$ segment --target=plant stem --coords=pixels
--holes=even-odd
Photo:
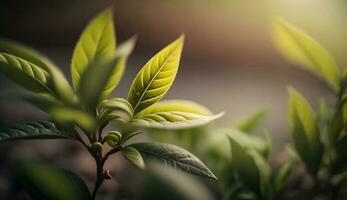
[[[97,192],[104,181],[105,179],[109,179],[111,177],[109,177],[105,174],[104,165],[109,156],[122,150],[123,147],[122,146],[118,146],[106,153],[104,157],[99,153],[92,153],[93,158],[94,157],[96,164],[97,169],[96,172],[96,180],[94,188],[92,195],[92,200],[95,200]]]
[[[93,193],[92,194],[92,200],[94,200],[96,196],[97,192],[102,184],[104,180],[103,167],[104,163],[100,160],[100,157],[96,155],[97,156],[94,156],[96,163],[97,170],[96,173],[96,180]]]

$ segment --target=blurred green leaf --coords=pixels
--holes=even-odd
[[[197,175],[214,179],[217,179],[211,171],[195,156],[189,152],[179,147],[172,145],[168,144],[154,143],[137,143],[129,146],[138,150],[141,154],[145,161],[145,162],[152,161],[157,161],[189,173]]]
[[[334,144],[335,154],[334,161],[331,168],[332,168],[331,170],[333,174],[337,174],[342,173],[347,171],[347,147],[346,149],[347,143],[347,136],[345,135],[337,140],[336,140]]]
[[[13,41],[6,39],[0,39],[0,52],[10,54],[23,59],[30,62],[38,67],[39,67],[46,71],[51,76],[50,82],[51,88],[58,97],[66,102],[72,102],[74,99],[74,95],[73,91],[68,82],[62,73],[51,60],[50,60],[45,56],[36,51],[35,50]]]
[[[347,97],[345,97],[342,101],[338,103],[337,108],[334,114],[329,127],[329,137],[331,144],[334,144],[335,142],[343,132],[343,131],[347,132]]]
[[[116,43],[113,16],[111,9],[107,9],[94,18],[88,25],[83,32],[80,37],[75,48],[72,59],[71,67],[71,71],[73,83],[75,90],[77,91],[79,87],[80,78],[89,64],[95,60],[106,59],[110,59],[114,57],[115,53]]]
[[[230,144],[231,152],[231,167],[234,173],[236,173],[241,181],[250,189],[257,194],[262,199],[271,199],[272,194],[271,190],[270,179],[271,172],[269,166],[261,155],[253,149],[247,148],[242,142],[238,141],[238,138],[228,135]]]
[[[150,128],[165,129],[185,129],[205,125],[221,117],[225,113],[221,113],[216,115],[203,115],[192,113],[176,111],[170,111],[166,112],[159,112],[147,114],[147,115],[140,119],[133,119],[131,122],[132,125],[138,127]]]
[[[123,156],[130,162],[140,169],[144,170],[145,168],[145,164],[143,159],[139,151],[138,152],[135,148],[131,147],[127,146],[129,147],[125,147],[122,151]]]
[[[106,99],[117,86],[121,79],[123,75],[126,65],[128,57],[131,53],[133,51],[136,40],[136,37],[132,37],[119,45],[116,51],[116,55],[119,59],[119,60],[116,64],[116,66],[113,71],[111,76],[103,90],[101,97],[101,99]]]
[[[0,53],[0,72],[4,74],[11,79],[23,87],[31,91],[38,93],[50,93],[53,95],[55,95],[53,91],[49,88],[49,84],[50,76],[48,72],[37,66],[29,62],[18,57],[3,53]]]
[[[167,46],[155,55],[145,64],[141,70],[137,75],[134,80],[129,91],[128,98],[129,101],[133,107],[135,114],[145,109],[160,100],[164,96],[171,86],[174,80],[178,70],[179,64],[184,42],[184,37],[183,35]]]
[[[98,104],[102,101],[102,94],[104,89],[111,77],[112,73],[116,67],[118,67],[117,63],[121,62],[119,57],[109,60],[96,60],[89,64],[82,75],[80,81],[79,94],[81,102],[88,108],[94,110]]]
[[[39,121],[35,122],[28,122],[18,123],[12,126],[6,127],[0,129],[0,142],[11,141],[11,140],[34,139],[72,139],[75,137],[74,136],[58,129],[55,124],[49,121]]]
[[[94,133],[94,132],[96,128],[96,121],[93,116],[90,115],[90,114],[75,108],[73,108],[64,106],[58,107],[53,107],[50,111],[50,113],[53,119],[58,123],[65,126],[73,126],[76,124],[81,128],[88,133]]]
[[[232,138],[237,141],[243,144],[245,148],[254,150],[258,152],[266,158],[268,155],[269,151],[269,147],[267,142],[257,137],[247,135],[247,134],[236,129],[226,129],[224,130],[220,130],[222,131],[230,138]]]
[[[145,178],[144,187],[144,194],[143,196],[145,200],[163,199],[168,200],[210,200],[214,199],[212,195],[208,190],[208,188],[198,181],[196,178],[182,172],[176,170],[167,166],[156,163],[151,163],[149,169],[146,174]]]
[[[40,200],[44,199],[47,200],[87,200],[91,199],[87,186],[79,176],[67,170],[53,166],[37,162],[31,161],[33,160],[27,161],[21,160],[23,161],[18,161],[14,164],[16,172],[18,173],[19,178],[23,183],[30,193],[33,199]]]
[[[336,91],[338,91],[340,86],[340,73],[338,68],[335,62],[324,48],[317,42],[309,36],[302,31],[296,28],[284,20],[280,18],[276,18],[273,22],[273,35],[275,44],[283,55],[289,60],[298,64],[304,69],[314,73],[327,82],[330,87]]]
[[[50,94],[39,94],[24,92],[19,93],[17,92],[3,92],[0,96],[0,101],[22,101],[26,103],[28,103],[35,106],[41,110],[47,113],[49,113],[52,108],[58,106],[63,106],[63,103],[61,102],[55,97]]]
[[[234,124],[233,127],[242,131],[245,133],[250,134],[254,132],[264,121],[267,116],[268,112],[267,110],[261,110],[249,116],[244,119],[242,119]]]
[[[128,101],[122,98],[114,98],[106,100],[105,100],[101,102],[98,108],[99,108],[99,120],[101,125],[102,123],[102,126],[106,124],[110,121],[119,121],[124,123],[128,122],[132,119],[133,115],[133,111],[132,107]]]
[[[293,172],[294,170],[294,166],[293,162],[289,161],[287,162],[286,162],[280,167],[278,172],[277,173],[275,177],[274,184],[274,191],[275,193],[279,193],[284,187],[288,180],[290,176]]]
[[[292,133],[292,137],[295,148],[299,155],[306,165],[307,169],[314,174],[316,174],[321,162],[322,158],[323,149],[322,144],[320,140],[320,133],[316,123],[316,119],[315,114],[306,99],[303,97],[296,91],[292,87],[289,90],[290,97],[289,102],[289,121]]]

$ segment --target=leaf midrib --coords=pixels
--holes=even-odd
[[[152,83],[156,78],[162,69],[167,63],[169,59],[174,53],[179,46],[178,44],[170,53],[165,61],[160,67],[156,73],[150,81],[148,85],[147,85],[140,98],[136,104],[134,108],[134,112],[136,113],[136,110],[139,105],[141,102],[145,94],[151,85]]]
[[[189,158],[187,159],[191,160],[191,158],[186,156],[175,157],[175,159],[174,159],[169,156],[162,156],[166,154],[164,154],[156,153],[152,151],[148,150],[145,149],[147,148],[142,148],[139,151],[157,158],[163,159],[169,162],[172,161],[179,163],[181,163],[183,165],[188,166],[195,169],[195,170],[200,172],[201,173],[206,175],[211,178],[215,178],[211,175],[211,172],[204,166],[206,168],[207,172],[206,172],[202,169],[198,167],[182,161],[183,160],[175,160],[178,159],[182,159]]]

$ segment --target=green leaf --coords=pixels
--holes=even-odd
[[[50,61],[47,57],[32,49],[23,45],[10,40],[4,39],[0,39],[0,52],[10,54],[23,59],[30,62],[38,67],[39,67],[46,71],[51,77],[51,88],[58,97],[66,102],[72,102],[74,99],[74,95],[73,91],[68,82],[62,73],[51,60]]]
[[[45,56],[41,54],[35,50],[29,47],[23,45],[11,40],[2,38],[0,40],[0,52],[10,54],[28,61],[47,71],[54,65],[51,60],[50,60]]]
[[[47,113],[51,113],[50,112],[53,107],[59,106],[63,106],[63,103],[60,101],[55,97],[50,94],[40,94],[30,93],[24,92],[26,93],[21,93],[3,92],[0,96],[0,101],[22,101],[31,104],[35,106],[41,110]]]
[[[11,140],[32,139],[71,139],[74,137],[73,136],[58,129],[54,123],[47,121],[40,121],[36,122],[30,122],[18,123],[12,126],[3,128],[0,129],[0,142],[11,141]]]
[[[98,108],[99,108],[99,123],[103,125],[108,123],[109,121],[113,121],[126,123],[130,121],[132,119],[133,115],[133,111],[132,107],[128,101],[124,99],[120,98],[112,98],[114,99],[105,100],[101,102]]]
[[[339,90],[340,79],[340,75],[339,70],[335,62],[331,57],[327,51],[317,42],[309,36],[302,31],[296,28],[284,20],[279,18],[273,21],[273,32],[274,42],[277,47],[284,56],[289,60],[300,65],[304,69],[314,73],[327,82],[335,91]]]
[[[202,115],[211,115],[212,113],[205,107],[192,101],[182,100],[166,100],[156,103],[148,108],[136,114],[135,118],[142,118],[149,114],[160,112],[168,112],[177,111],[181,112],[192,113]]]
[[[164,96],[171,86],[174,80],[178,70],[181,55],[183,47],[184,39],[183,35],[163,49],[149,60],[143,67],[137,75],[134,80],[129,91],[128,99],[134,109],[135,114],[143,110],[158,101]]]
[[[269,152],[269,147],[266,141],[265,139],[265,141],[257,137],[252,137],[236,129],[222,129],[220,130],[230,138],[232,138],[236,141],[242,144],[243,144],[244,148],[250,149],[254,150],[258,152],[266,158]]]
[[[81,77],[80,82],[79,94],[81,102],[88,108],[94,110],[98,104],[102,101],[102,96],[103,90],[107,84],[111,77],[113,70],[117,67],[119,62],[121,61],[120,58],[116,58],[109,60],[96,60],[88,65]]]
[[[231,165],[232,169],[238,176],[245,185],[254,192],[262,199],[271,199],[271,193],[272,193],[270,185],[270,168],[262,156],[257,152],[253,149],[246,147],[243,143],[239,141],[235,138],[228,135],[231,151]]]
[[[224,114],[222,113],[215,115],[204,115],[192,113],[176,111],[169,111],[165,112],[161,112],[151,113],[144,116],[140,119],[133,119],[131,122],[132,125],[138,127],[150,128],[163,129],[185,129],[204,125],[209,123],[221,117]]]
[[[237,122],[233,125],[233,127],[248,134],[253,133],[255,130],[257,128],[262,124],[267,116],[267,110],[261,110],[257,112]]]
[[[343,132],[344,130],[347,131],[347,97],[345,97],[342,101],[338,103],[337,108],[337,109],[334,114],[331,122],[329,128],[329,138],[332,145],[335,143],[335,142]]]
[[[125,147],[122,151],[123,156],[130,162],[140,169],[144,170],[145,168],[145,164],[143,159],[139,151],[132,147]]]
[[[167,166],[164,166],[157,163],[151,163],[147,172],[146,170],[144,185],[144,190],[143,198],[146,200],[160,199],[171,200],[210,200],[214,199],[208,188],[198,180],[196,178]]]
[[[0,53],[0,72],[4,73],[8,77],[23,87],[34,92],[39,93],[50,93],[55,95],[49,87],[48,87],[50,76],[48,72],[37,66],[29,62],[15,56],[3,53]]]
[[[71,68],[72,79],[75,90],[78,90],[80,78],[83,73],[89,64],[96,59],[112,59],[115,55],[116,42],[112,10],[108,9],[103,12],[97,16],[90,22],[81,35],[73,53]]]
[[[33,199],[39,200],[43,199],[48,200],[87,200],[91,199],[88,189],[86,185],[80,177],[72,172],[64,169],[30,160],[26,161],[22,160],[23,161],[18,161],[14,164],[16,172],[18,173],[19,178],[23,183],[30,193]]]
[[[291,161],[284,163],[280,168],[278,172],[275,177],[274,185],[274,189],[276,193],[279,193],[281,191],[288,180],[294,169],[294,165]]]
[[[131,53],[133,51],[136,40],[136,37],[132,37],[119,45],[116,52],[116,56],[119,57],[119,61],[115,64],[117,65],[114,70],[113,69],[112,75],[108,81],[108,82],[103,90],[101,97],[101,99],[106,99],[115,88],[116,88],[122,77],[125,69],[128,57]]]
[[[189,152],[179,147],[172,145],[168,144],[152,143],[137,143],[129,146],[138,150],[141,154],[145,161],[145,162],[152,161],[157,161],[162,163],[182,170],[189,173],[197,175],[214,179],[218,179],[214,175],[199,159]]]
[[[88,133],[94,133],[96,128],[96,121],[93,116],[92,116],[88,113],[84,111],[78,110],[80,109],[70,107],[62,106],[56,106],[58,107],[53,107],[50,111],[50,113],[53,119],[58,123],[65,126],[73,126],[77,124],[83,130]]]
[[[289,121],[292,133],[292,137],[295,148],[298,153],[303,161],[305,162],[306,166],[312,173],[316,173],[320,164],[322,157],[322,144],[320,140],[320,135],[318,127],[317,127],[315,114],[306,99],[299,94],[298,92],[291,88],[289,90],[290,97],[289,102]]]

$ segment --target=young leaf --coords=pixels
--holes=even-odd
[[[112,73],[112,75],[109,80],[107,84],[103,90],[101,97],[101,99],[106,99],[110,94],[117,86],[123,75],[126,65],[128,57],[131,53],[133,51],[136,40],[136,37],[132,37],[119,45],[116,52],[116,56],[119,57],[119,61],[115,64],[117,65]]]
[[[152,143],[136,143],[129,146],[134,148],[138,150],[141,154],[145,162],[152,161],[157,161],[162,163],[182,170],[189,173],[209,178],[216,179],[214,175],[199,159],[189,152],[179,147],[172,145],[168,144]]]
[[[22,182],[31,195],[33,199],[38,200],[44,199],[47,200],[87,200],[91,199],[87,186],[79,176],[75,174],[70,171],[64,169],[41,163],[32,161],[33,160],[27,161],[22,160],[15,162],[14,166],[19,178]]]
[[[243,147],[243,145],[238,141],[232,137],[228,136],[230,144],[231,152],[231,166],[233,171],[237,173],[240,178],[248,187],[252,188],[253,191],[259,191],[259,182],[260,177],[259,176],[259,172],[252,158],[247,152],[249,149]]]
[[[145,168],[145,164],[143,159],[139,151],[132,147],[125,147],[122,151],[123,156],[130,162],[140,169],[144,170]]]
[[[88,65],[81,77],[80,81],[79,94],[81,102],[87,107],[85,108],[95,109],[100,102],[102,97],[103,90],[107,84],[111,77],[112,73],[117,66],[121,60],[118,57],[110,60],[96,60]]]
[[[160,112],[168,112],[177,111],[181,112],[192,113],[202,115],[212,115],[212,113],[205,107],[192,101],[182,100],[165,100],[156,103],[148,108],[136,114],[135,118],[142,118],[149,114]]]
[[[27,89],[37,93],[49,93],[54,94],[48,85],[50,77],[48,72],[29,62],[15,56],[3,53],[0,53],[0,72],[4,73],[4,74],[17,83]]]
[[[10,54],[23,59],[30,62],[38,67],[39,67],[46,71],[50,75],[51,79],[49,85],[51,85],[51,90],[63,101],[71,103],[74,99],[74,95],[73,91],[68,82],[60,70],[56,67],[54,63],[45,56],[34,50],[21,44],[5,39],[0,39],[0,52]]]
[[[120,98],[112,98],[114,99],[105,100],[99,104],[99,120],[100,124],[106,124],[110,121],[119,121],[124,123],[128,122],[132,119],[133,115],[133,111],[132,107],[128,101],[124,99]]]
[[[208,188],[197,179],[182,172],[174,169],[168,166],[161,165],[158,163],[150,163],[149,170],[145,173],[144,190],[143,198],[146,200],[160,199],[171,200],[210,200],[214,199]]]
[[[74,51],[72,59],[71,67],[71,71],[73,83],[75,90],[78,90],[80,78],[87,66],[96,59],[112,59],[115,55],[115,51],[116,43],[115,34],[112,11],[109,9],[106,10],[94,18],[88,25],[81,35],[77,44]]]
[[[231,138],[240,143],[243,145],[243,148],[251,149],[256,151],[258,152],[265,157],[267,157],[267,154],[269,150],[266,141],[263,140],[257,137],[253,137],[246,134],[236,129],[221,129],[221,132],[228,136],[230,138]]]
[[[298,92],[291,88],[289,90],[290,97],[289,102],[289,121],[292,132],[292,136],[295,148],[298,152],[301,158],[305,163],[308,168],[311,172],[316,173],[322,158],[322,144],[320,138],[319,130],[316,124],[315,115],[312,109],[307,100],[302,97]]]
[[[154,56],[145,64],[141,70],[137,75],[134,80],[129,91],[128,99],[134,109],[135,114],[143,110],[158,101],[164,96],[171,86],[175,78],[179,65],[182,50],[184,41],[184,36],[181,36]]]
[[[217,119],[223,115],[222,113],[215,115],[204,115],[192,113],[176,111],[170,111],[166,112],[161,112],[151,113],[144,116],[140,119],[133,119],[130,123],[134,126],[147,128],[168,129],[183,129],[190,128],[207,124]]]
[[[246,118],[239,121],[234,124],[233,127],[245,133],[250,134],[257,128],[262,124],[266,117],[268,112],[266,111],[268,110],[261,110],[251,115]]]
[[[274,189],[276,193],[279,193],[283,188],[285,184],[288,180],[289,177],[292,173],[294,169],[294,165],[291,161],[284,163],[280,168],[278,172],[275,177],[274,185]]]
[[[58,129],[54,123],[47,121],[39,121],[37,122],[30,122],[18,123],[12,126],[0,129],[0,142],[11,141],[11,140],[32,139],[71,139],[75,138],[73,136]]]
[[[243,143],[239,141],[234,137],[228,136],[230,144],[231,152],[231,166],[233,170],[247,187],[250,189],[260,197],[260,199],[268,199],[271,197],[270,176],[270,169],[269,165],[265,162],[264,158],[260,156],[258,152],[254,151],[254,149],[247,148]]]
[[[275,44],[283,55],[290,60],[298,64],[303,68],[317,75],[328,83],[335,91],[339,90],[340,79],[339,70],[335,62],[328,53],[320,44],[300,30],[296,28],[284,20],[279,18],[273,21],[273,35]]]

